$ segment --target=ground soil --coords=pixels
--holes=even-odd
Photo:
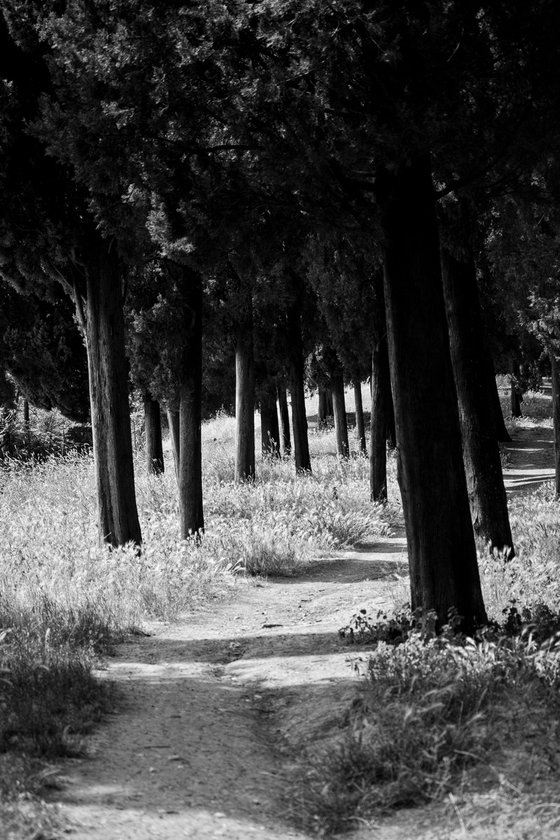
[[[54,794],[72,837],[85,840],[212,838],[278,840],[308,836],[294,826],[285,793],[301,746],[326,743],[340,732],[340,722],[359,691],[360,680],[351,663],[360,654],[337,635],[359,609],[388,609],[406,590],[405,535],[398,533],[316,562],[292,578],[240,582],[232,598],[176,624],[146,624],[147,635],[132,636],[109,663],[103,676],[115,681],[118,687],[117,709],[92,740],[87,757],[68,761],[61,769],[59,790]],[[453,797],[441,805],[393,815],[352,835],[359,840],[452,837],[528,837],[505,828],[499,833],[467,832],[465,821],[493,811],[490,791],[468,814],[460,812]],[[519,429],[513,444],[508,446],[510,464],[505,479],[515,493],[550,477],[551,429]]]

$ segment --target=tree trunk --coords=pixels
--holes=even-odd
[[[370,426],[370,497],[373,502],[382,503],[387,502],[387,439],[392,435],[392,448],[395,448],[394,435],[394,418],[391,393],[383,279],[379,273],[374,279],[375,306],[373,324],[374,345],[372,352],[371,394],[372,400]]]
[[[468,633],[486,622],[463,463],[458,411],[452,371],[442,287],[438,237],[430,166],[427,156],[418,156],[394,171],[380,173],[378,188],[384,244],[384,276],[391,382],[394,404],[398,450],[398,471],[406,528],[410,571],[412,608],[434,612],[440,627],[454,611],[459,616],[462,629]]]
[[[244,316],[238,328],[235,354],[236,364],[236,444],[235,481],[239,482],[255,479],[255,435],[254,422],[255,400],[255,378],[253,342],[252,304],[250,293],[245,296]]]
[[[95,469],[97,491],[99,539],[116,547],[129,542],[142,543],[135,494],[132,445],[128,396],[128,373],[125,349],[122,289],[118,262],[104,243],[100,247],[88,268],[87,277],[86,321],[89,381]]]
[[[367,450],[362,396],[361,383],[359,377],[355,376],[353,382],[355,403],[356,429],[356,437],[359,443],[359,450],[363,455],[367,454]]]
[[[549,351],[551,366],[552,394],[553,420],[554,440],[555,487],[556,498],[560,498],[560,366],[553,351]]]
[[[349,458],[349,448],[348,433],[344,387],[344,381],[342,371],[337,371],[331,380],[332,386],[331,388],[333,400],[333,415],[334,419],[337,454],[339,458]]]
[[[185,336],[183,349],[182,374],[179,389],[179,460],[178,477],[181,539],[186,539],[194,535],[198,539],[204,530],[202,479],[201,422],[202,382],[202,280],[197,272],[183,268],[180,289],[182,293],[185,319]]]
[[[277,395],[280,424],[280,430],[281,452],[285,458],[291,454],[291,440],[288,403],[286,391],[285,387],[279,385],[277,389]]]
[[[506,428],[496,381],[496,377],[493,359],[488,346],[486,349],[486,370],[485,374],[487,379],[488,396],[490,411],[495,435],[497,442],[511,442],[511,438]]]
[[[149,393],[145,393],[143,397],[145,428],[145,442],[146,448],[147,470],[148,474],[155,475],[161,475],[164,471],[164,464],[162,438],[161,420],[160,407],[158,401],[154,400]]]
[[[174,463],[175,470],[177,481],[179,477],[180,449],[179,418],[179,412],[168,408],[167,411],[167,416]]]
[[[318,391],[318,427],[324,426],[326,424],[327,418],[333,416],[333,406],[332,393],[330,389],[319,386]]]
[[[512,375],[510,378],[510,398],[511,416],[514,418],[521,418],[522,416],[521,404],[522,400],[521,390],[516,376]]]
[[[259,390],[260,395],[261,435],[261,445],[263,455],[268,455],[276,457],[280,457],[280,437],[278,417],[276,402],[276,385],[272,379],[269,379],[262,384]]]
[[[297,307],[292,306],[288,315],[288,325],[290,353],[290,388],[292,407],[292,423],[293,429],[295,462],[296,472],[311,472],[311,466],[308,439],[308,432],[305,401],[303,345],[302,341],[300,317]]]
[[[499,451],[493,420],[488,408],[488,382],[483,373],[488,366],[476,277],[476,269],[470,245],[469,221],[464,208],[456,208],[452,222],[455,237],[459,236],[462,241],[443,245],[441,249],[442,276],[449,334],[451,357],[458,402],[463,449],[463,455],[473,526],[476,534],[484,540],[491,553],[495,548],[501,553],[507,551],[514,552]],[[449,221],[444,218],[444,230]]]
[[[390,390],[387,338],[384,334],[375,344],[372,354],[372,378],[371,382],[372,400],[370,431],[370,497],[373,502],[383,503],[387,501],[387,432],[388,420],[387,416],[391,399]]]

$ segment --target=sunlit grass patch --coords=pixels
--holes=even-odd
[[[484,552],[480,553],[479,564],[485,602],[490,617],[498,620],[512,604],[531,609],[542,603],[554,610],[560,610],[560,578],[558,571],[560,560],[560,527],[558,517],[559,508],[552,483],[545,483],[532,493],[515,496],[509,500],[510,519],[517,555],[508,562]]]

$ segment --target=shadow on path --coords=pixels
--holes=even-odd
[[[543,484],[554,479],[554,451],[553,428],[546,426],[517,427],[512,434],[513,442],[502,445],[507,454],[510,464],[503,470],[505,487],[509,495],[518,495],[531,492]]]

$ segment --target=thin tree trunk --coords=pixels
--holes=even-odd
[[[374,345],[372,352],[371,394],[372,398],[370,426],[370,497],[373,502],[382,503],[387,502],[387,438],[393,433],[393,449],[394,447],[394,418],[391,393],[383,279],[381,274],[377,274],[374,279],[375,306],[373,324]]]
[[[255,435],[254,422],[255,400],[255,376],[253,344],[252,302],[249,293],[246,297],[243,320],[238,329],[235,357],[236,361],[236,444],[235,481],[239,482],[255,479]]]
[[[279,385],[277,389],[277,395],[280,426],[281,453],[285,458],[291,454],[291,440],[289,414],[288,401],[285,387]]]
[[[356,425],[356,436],[359,443],[359,451],[363,454],[367,454],[367,448],[365,431],[364,412],[363,407],[362,392],[360,378],[356,376],[353,382],[355,403]]]
[[[486,543],[491,553],[495,548],[501,553],[505,551],[514,552],[499,451],[494,424],[488,409],[487,379],[482,374],[487,365],[474,259],[470,248],[467,211],[463,208],[456,208],[453,223],[454,237],[460,236],[459,251],[451,251],[452,245],[447,243],[441,247],[442,276],[450,343],[451,358],[458,401],[465,471],[474,530]],[[450,221],[444,218],[443,226]]]
[[[349,446],[347,420],[346,412],[344,388],[344,383],[342,371],[337,371],[331,380],[332,386],[331,388],[333,400],[333,411],[337,452],[338,458],[349,458]]]
[[[204,530],[202,478],[201,425],[202,381],[202,280],[197,272],[183,269],[181,283],[185,320],[185,343],[183,349],[182,375],[179,390],[179,462],[178,477],[181,539],[186,539],[194,535],[198,539]]]
[[[99,540],[117,546],[130,542],[141,544],[141,535],[135,493],[131,431],[128,397],[128,374],[125,348],[122,289],[118,262],[102,243],[87,272],[86,320],[89,381],[95,469],[98,507]]]
[[[486,623],[464,470],[456,395],[452,372],[442,286],[437,227],[430,167],[427,156],[418,156],[395,171],[380,173],[378,188],[384,244],[384,280],[391,378],[398,448],[398,471],[406,527],[410,572],[412,609],[434,612],[441,627],[455,611],[465,632],[472,633],[476,626]]]
[[[330,389],[320,386],[318,387],[318,426],[320,427],[325,425],[328,417],[333,416],[333,406],[332,393]]]
[[[298,473],[311,471],[311,464],[309,452],[307,419],[306,415],[304,383],[304,366],[300,316],[296,306],[290,309],[288,316],[288,327],[291,352],[290,365],[290,388],[292,407],[292,420],[294,443],[295,466]]]
[[[276,457],[280,457],[280,437],[278,415],[276,401],[276,386],[274,380],[269,379],[262,384],[259,390],[260,396],[259,401],[260,405],[261,425],[261,445],[263,455],[270,455]]]
[[[168,408],[167,411],[167,416],[175,470],[177,481],[179,477],[180,449],[179,420],[179,411]]]
[[[553,418],[554,440],[555,487],[556,498],[560,498],[560,366],[553,351],[549,351],[551,366],[552,394]]]
[[[517,378],[514,374],[510,378],[510,400],[511,416],[514,418],[522,418],[521,402],[522,400],[521,393]]]
[[[372,354],[372,377],[371,381],[372,399],[370,430],[370,497],[373,502],[383,503],[387,501],[387,427],[388,395],[390,395],[388,349],[386,335],[382,335],[376,342]]]
[[[161,416],[159,402],[153,399],[149,393],[145,393],[143,397],[146,453],[147,465],[147,473],[153,475],[161,475],[164,471],[164,465],[161,422]]]

